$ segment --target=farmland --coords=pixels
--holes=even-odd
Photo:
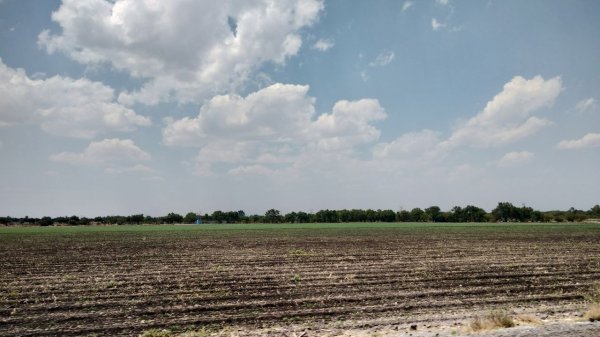
[[[276,326],[336,327],[348,329],[380,325],[404,327],[414,323],[423,326],[469,318],[476,313],[499,309],[519,310],[542,316],[574,315],[585,307],[585,294],[600,277],[600,226],[592,224],[488,224],[351,223],[347,224],[273,224],[174,226],[38,227],[0,228],[0,336],[138,335],[149,329],[168,329],[176,333],[195,330],[212,331],[235,328],[247,330]]]

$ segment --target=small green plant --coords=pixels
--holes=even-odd
[[[313,252],[307,251],[303,249],[292,249],[288,251],[288,254],[292,256],[303,257],[309,256],[313,256],[315,255]]]
[[[300,275],[296,274],[291,278],[291,281],[296,284],[300,283],[301,279]]]
[[[149,329],[151,330],[147,330],[142,333],[141,337],[173,337],[173,335],[171,332],[171,331],[164,329]]]
[[[108,289],[112,289],[117,287],[118,286],[118,282],[114,280],[109,281],[106,285],[107,290]]]

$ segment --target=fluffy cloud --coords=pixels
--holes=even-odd
[[[321,51],[326,51],[333,47],[334,46],[334,42],[332,40],[328,39],[319,39],[313,46],[312,48]]]
[[[457,128],[443,145],[446,146],[469,145],[477,147],[486,147],[502,145],[524,138],[551,124],[549,120],[534,116],[530,116],[532,112],[552,106],[562,88],[561,80],[559,76],[545,81],[540,75],[528,80],[518,75],[504,85],[503,91],[495,96],[480,113],[470,119],[463,125]]]
[[[590,111],[595,109],[597,105],[595,99],[593,98],[590,98],[579,101],[576,105],[575,108],[580,112],[585,112]]]
[[[561,82],[559,76],[545,81],[540,75],[528,80],[518,76],[504,85],[504,89],[491,100],[482,111],[471,118],[453,131],[450,136],[444,139],[439,132],[428,130],[404,134],[390,142],[376,144],[372,150],[374,161],[385,161],[391,164],[398,164],[393,167],[416,166],[430,164],[434,161],[442,160],[452,153],[456,148],[465,146],[484,148],[503,145],[523,138],[550,124],[548,120],[534,116],[530,116],[532,112],[551,106],[561,90]],[[533,154],[526,152],[512,152],[506,154],[498,163],[502,166],[510,166],[517,162],[525,162],[533,159]]]
[[[409,9],[413,6],[413,2],[411,1],[405,1],[402,7],[402,10],[403,12]]]
[[[114,101],[114,94],[113,89],[98,82],[93,82],[83,78],[76,80],[67,77],[55,76],[44,79],[33,79],[27,76],[23,69],[13,69],[7,66],[0,59],[0,124],[5,126],[18,123],[29,122],[39,122],[44,130],[50,133],[58,135],[82,138],[92,138],[99,133],[110,131],[131,131],[140,126],[147,126],[151,124],[150,118],[138,115],[132,110]]]
[[[563,140],[556,146],[560,149],[569,149],[567,150],[589,148],[600,147],[600,133],[588,133],[579,139],[571,140]]]
[[[415,160],[422,157],[429,157],[429,155],[435,153],[436,148],[440,141],[440,133],[426,129],[419,132],[408,133],[403,135],[388,143],[380,143],[375,146],[373,150],[373,156],[378,159],[407,160]]]
[[[139,91],[121,94],[120,101],[129,104],[139,101],[146,104],[153,104],[174,99],[180,102],[199,102],[206,96],[236,87],[245,82],[250,73],[265,62],[284,63],[287,58],[296,54],[302,45],[299,30],[315,22],[324,6],[320,0],[255,0],[243,1],[229,0],[214,2],[177,0],[169,1],[137,0],[119,0],[115,1],[97,0],[88,1],[64,0],[60,8],[51,17],[61,26],[62,32],[56,36],[46,30],[39,35],[38,43],[50,53],[61,51],[80,63],[90,65],[107,63],[115,68],[147,81]]]
[[[433,30],[436,31],[442,28],[446,27],[446,24],[444,24],[438,21],[437,20],[436,18],[432,18],[431,25]]]
[[[291,138],[296,138],[304,132],[314,112],[314,98],[307,97],[308,86],[280,84],[278,83],[248,95],[246,98],[236,95],[229,95],[215,96],[202,106],[198,116],[194,118],[187,117],[179,120],[168,120],[167,126],[163,131],[163,142],[168,145],[193,146],[203,146],[216,140],[256,141],[283,142]]]
[[[267,165],[290,165],[299,160],[305,153],[351,153],[357,145],[372,143],[379,138],[380,131],[370,123],[386,118],[387,114],[376,99],[364,99],[356,101],[338,101],[329,113],[322,114],[315,118],[314,98],[307,95],[309,86],[275,84],[244,97],[235,95],[215,96],[202,106],[197,117],[192,118],[188,117],[177,120],[167,120],[167,124],[163,131],[163,142],[170,146],[191,146],[200,148],[198,156],[193,163],[186,164],[191,171],[201,175],[211,174],[211,163],[245,164],[233,170],[229,174],[236,175],[260,172],[266,172]]]
[[[313,123],[309,127],[312,138],[320,149],[329,150],[348,150],[358,144],[369,143],[378,139],[380,135],[380,131],[369,123],[387,118],[387,115],[376,99],[363,99],[356,101],[338,101],[334,106],[331,114],[323,114]]]
[[[368,64],[372,67],[380,67],[385,66],[392,62],[393,61],[395,57],[395,53],[391,51],[386,51],[381,53],[371,62]]]
[[[437,3],[443,6],[445,6],[449,4],[449,0],[436,0]]]
[[[518,166],[526,164],[530,162],[534,159],[535,155],[533,153],[526,151],[522,151],[518,152],[511,152],[507,153],[498,161],[498,165],[504,167],[511,167]]]
[[[75,165],[110,165],[146,161],[150,160],[151,156],[140,148],[130,139],[115,139],[105,139],[101,141],[91,142],[87,148],[82,153],[64,152],[49,157],[52,161]]]

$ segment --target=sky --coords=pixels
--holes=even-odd
[[[500,201],[546,210],[574,208],[588,210],[600,200],[600,1],[464,1],[452,0],[408,1],[278,0],[166,1],[144,0],[0,0],[0,216],[82,216],[179,213],[241,210],[258,215],[273,207],[283,212],[349,208],[402,210],[437,205],[446,211],[454,206],[476,205],[490,211]]]

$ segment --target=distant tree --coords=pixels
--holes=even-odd
[[[51,217],[45,216],[41,218],[39,223],[40,223],[41,226],[51,226],[53,225],[53,221]]]
[[[299,223],[309,223],[310,221],[310,216],[308,213],[304,212],[298,212],[296,216],[298,224]]]
[[[471,205],[467,205],[462,211],[462,221],[467,222],[482,222],[486,221],[486,211],[481,208]]]
[[[264,222],[269,223],[278,223],[282,221],[282,216],[280,215],[280,211],[275,209],[271,209],[267,211],[264,216]]]
[[[600,217],[600,205],[594,205],[588,212],[588,214],[593,217]]]
[[[497,207],[492,210],[492,217],[494,221],[501,221],[505,222],[510,221],[514,221],[519,219],[517,207],[508,202],[499,202]]]
[[[184,216],[183,221],[183,223],[190,224],[195,223],[195,222],[197,218],[197,214],[193,212],[189,212]]]
[[[183,216],[180,215],[172,212],[167,215],[168,216],[163,217],[163,222],[168,224],[181,223],[183,222]]]
[[[295,223],[297,220],[297,213],[295,212],[291,212],[284,215],[284,222],[289,223]]]
[[[73,226],[79,225],[79,217],[78,217],[74,215],[68,218],[68,225]]]
[[[135,214],[127,217],[127,222],[133,224],[140,224],[144,222],[144,218],[145,219],[143,214]]]
[[[386,222],[394,222],[395,220],[395,212],[392,210],[378,210],[379,220],[379,221]]]
[[[424,211],[429,221],[437,222],[441,222],[445,220],[442,213],[440,207],[436,206],[432,206],[430,207],[425,209]]]
[[[228,223],[236,223],[240,222],[240,215],[238,211],[228,211],[230,212],[225,212],[225,221]]]
[[[339,222],[338,215],[337,211],[325,209],[327,210],[322,210],[318,211],[315,215],[315,221],[321,223],[334,223]]]
[[[212,221],[217,221],[215,222],[221,223],[226,221],[226,217],[225,213],[219,210],[213,212],[211,217],[212,219]]]
[[[418,208],[413,208],[410,212],[410,221],[417,222],[423,222],[427,221],[427,217],[425,213],[422,209]]]
[[[401,210],[401,211],[396,213],[396,221],[403,222],[410,222],[411,220],[411,215],[409,211],[405,210]]]

